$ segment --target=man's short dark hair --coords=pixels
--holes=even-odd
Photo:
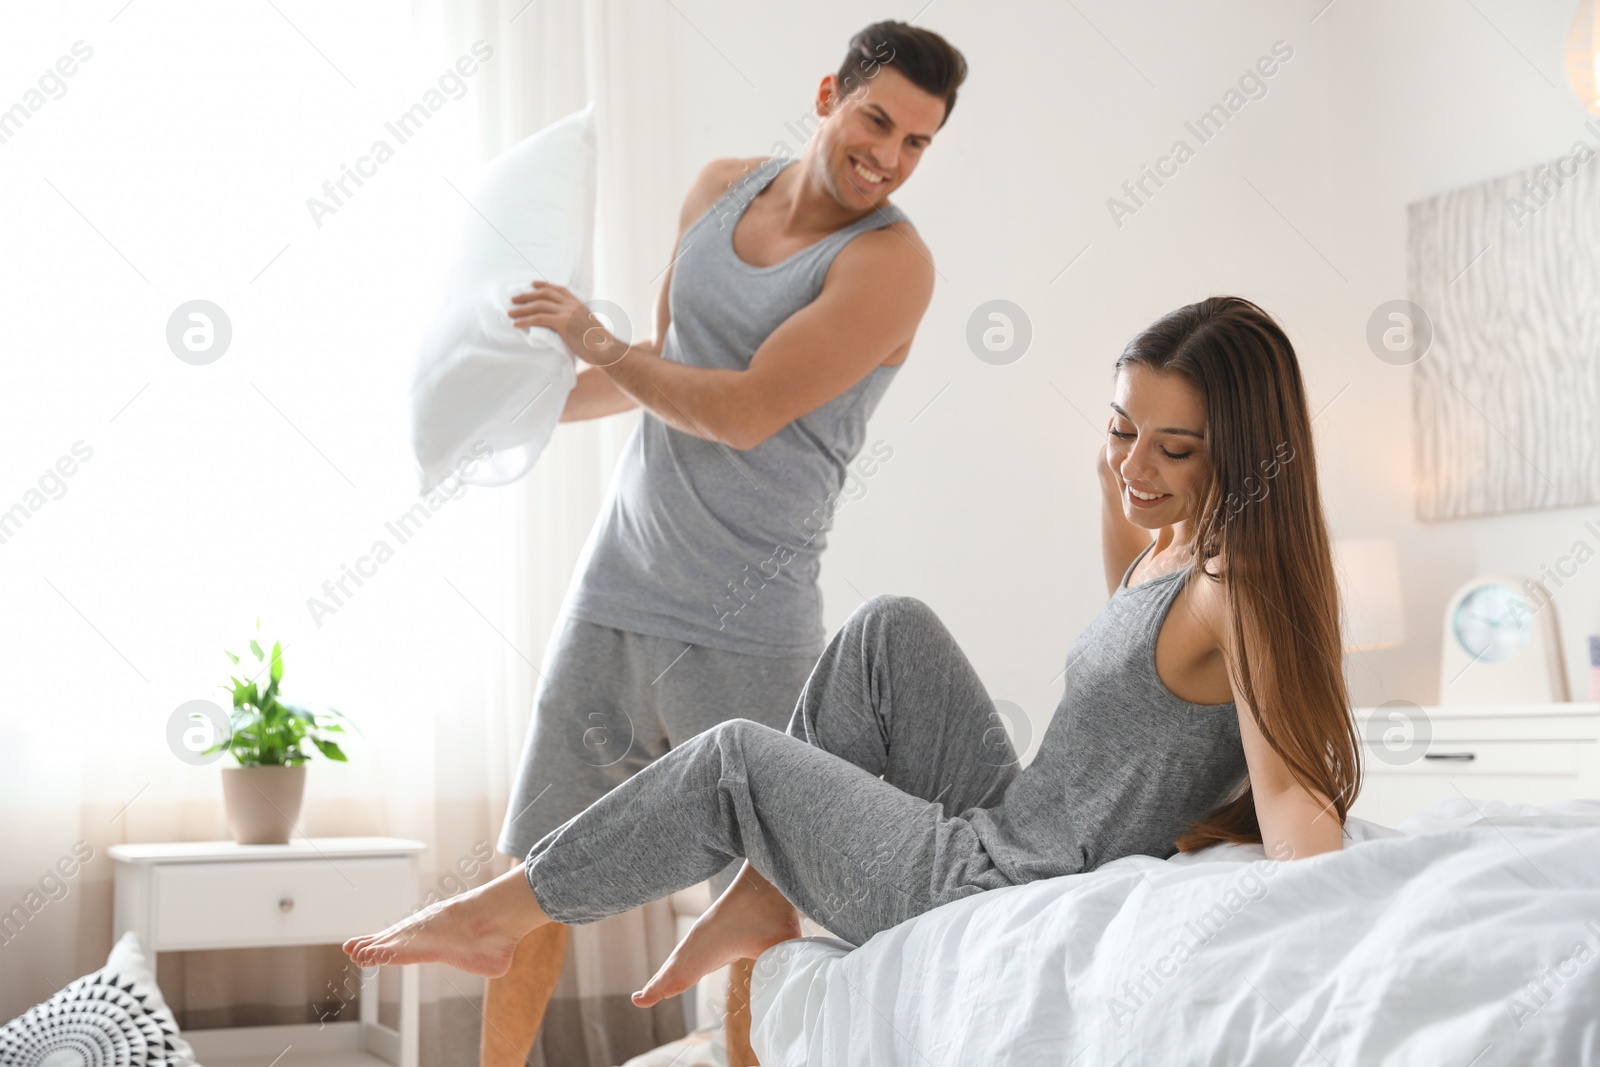
[[[848,96],[873,77],[883,65],[891,65],[921,90],[945,100],[945,114],[940,123],[941,129],[955,105],[958,89],[967,76],[967,65],[963,54],[937,33],[899,21],[890,20],[873,23],[855,34],[851,40],[848,53],[836,75],[842,95]]]

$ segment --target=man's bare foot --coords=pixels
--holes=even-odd
[[[441,962],[470,973],[487,977],[500,977],[510,969],[516,946],[529,931],[550,921],[538,906],[521,865],[487,883],[418,911],[378,933],[346,940],[342,947],[355,963],[364,966]]]
[[[729,888],[697,919],[690,931],[643,990],[632,994],[633,1003],[643,1008],[690,989],[701,977],[737,959],[754,959],[770,946],[803,936],[799,916],[792,904],[747,862]]]

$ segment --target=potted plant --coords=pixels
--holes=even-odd
[[[345,762],[347,758],[332,735],[343,733],[347,718],[331,707],[324,713],[280,700],[279,691],[283,670],[281,643],[274,641],[269,656],[259,641],[260,618],[256,619],[257,636],[247,646],[259,665],[250,680],[230,676],[232,703],[228,736],[205,751],[230,753],[238,763],[222,769],[225,814],[233,837],[240,844],[286,844],[298,818],[304,794],[305,764],[311,754],[302,746],[307,742],[328,759]],[[242,659],[224,648],[224,653],[237,666]],[[264,669],[269,679],[264,689],[257,680]]]

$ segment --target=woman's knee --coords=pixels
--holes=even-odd
[[[883,593],[872,596],[859,605],[851,617],[862,622],[880,622],[897,629],[904,626],[935,626],[942,629],[944,625],[934,610],[925,602],[914,596],[902,594]]]
[[[933,608],[919,598],[900,594],[879,594],[870,598],[857,608],[850,621],[863,649],[883,651],[910,643],[925,653],[938,649],[943,650],[955,646],[955,639]]]
[[[808,748],[806,742],[753,720],[739,718],[727,720],[697,735],[694,741],[703,744],[702,758],[696,761],[704,772],[714,776],[706,783],[728,788],[730,783],[747,783],[747,786],[734,785],[740,789],[774,781],[773,775],[786,775],[785,769],[794,755],[784,750],[785,746]]]
[[[745,718],[736,718],[726,720],[707,730],[704,735],[712,745],[725,752],[732,750],[743,753],[769,745],[773,738],[788,736],[761,723]]]

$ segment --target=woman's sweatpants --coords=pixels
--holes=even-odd
[[[786,733],[742,718],[725,721],[674,748],[532,846],[524,873],[543,912],[557,922],[581,924],[621,913],[705,880],[743,856],[803,913],[825,929],[859,946],[872,935],[947,902],[1011,883],[992,863],[963,813],[995,805],[1018,772],[1018,759],[987,691],[937,614],[916,598],[880,594],[863,603],[833,636],[802,690]]]

